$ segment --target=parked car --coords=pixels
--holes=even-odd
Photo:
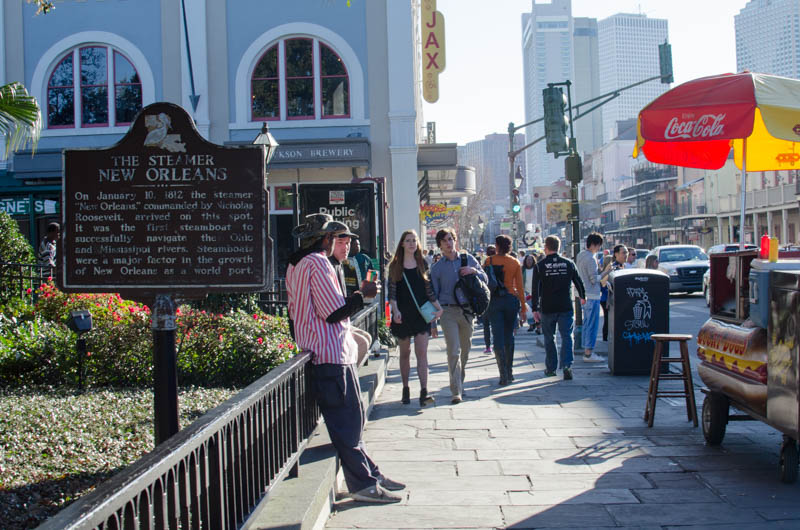
[[[709,262],[708,255],[697,245],[665,245],[657,247],[650,253],[657,256],[659,263],[659,269],[670,276],[670,292],[683,292],[690,293],[703,290],[703,275],[709,268]]]

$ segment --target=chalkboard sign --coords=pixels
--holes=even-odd
[[[609,281],[609,368],[614,375],[649,375],[651,367],[655,341],[651,338],[653,334],[669,332],[669,277],[661,271],[632,268],[612,272]]]
[[[375,194],[373,186],[368,184],[302,184],[300,188],[300,218],[303,219],[306,215],[314,213],[328,213],[336,220],[345,223],[351,231],[359,236],[361,251],[372,257],[376,257],[376,237]]]
[[[63,217],[60,286],[65,291],[99,292],[104,291],[193,292],[198,293],[264,290],[267,282],[267,198],[264,147],[259,145],[224,147],[208,142],[199,135],[189,115],[179,106],[168,103],[157,103],[142,109],[124,138],[111,148],[65,150],[62,192]]]

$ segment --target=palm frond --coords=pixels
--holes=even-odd
[[[0,135],[5,135],[5,152],[0,155],[0,159],[5,158],[12,152],[29,145],[34,150],[38,142],[42,125],[40,108],[35,98],[29,94],[24,86],[19,83],[12,83],[0,86]]]

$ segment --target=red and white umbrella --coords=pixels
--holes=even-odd
[[[705,169],[719,169],[724,165],[733,148],[735,164],[742,170],[742,204],[740,226],[744,225],[746,171],[768,171],[794,168],[800,165],[800,80],[746,72],[706,77],[684,83],[661,95],[639,112],[637,131],[638,135],[633,157],[643,153],[647,159],[655,163]]]

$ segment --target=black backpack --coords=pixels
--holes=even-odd
[[[476,317],[480,317],[485,313],[489,306],[490,294],[489,288],[476,273],[465,276],[461,276],[455,285],[454,292],[454,297],[457,301],[455,290],[461,288],[462,292],[467,299],[472,315]],[[467,254],[461,253],[461,267],[467,266]]]

